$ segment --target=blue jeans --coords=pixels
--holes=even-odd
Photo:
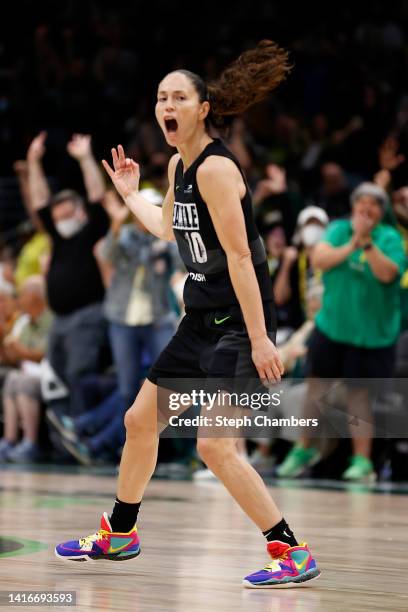
[[[170,341],[176,330],[176,323],[172,320],[166,320],[155,323],[154,328],[154,340],[152,358],[154,361],[168,344]]]
[[[110,322],[109,331],[113,355],[117,370],[118,388],[114,391],[95,408],[75,418],[76,429],[80,435],[85,432],[93,434],[87,441],[91,449],[96,455],[102,449],[118,450],[125,443],[124,415],[128,407],[132,404],[137,393],[146,363],[146,357],[150,362],[155,359],[167,344],[174,332],[174,327],[172,323],[167,322],[156,327],[150,326],[128,326]]]
[[[143,375],[144,367],[144,356],[148,350],[150,363],[155,358],[156,354],[153,325],[139,326],[133,326],[125,325],[114,322],[109,322],[109,334],[114,362],[116,367],[119,391],[127,408],[133,403],[140,386],[140,381]]]
[[[71,314],[55,316],[48,338],[48,358],[52,367],[61,380],[68,386],[70,394],[70,416],[79,415],[86,410],[80,384],[82,378],[89,375],[98,373],[102,348],[106,338],[106,323],[103,317],[101,304],[97,303],[79,309]]]
[[[124,444],[125,440],[124,416],[126,409],[123,399],[118,389],[116,389],[96,407],[74,418],[75,427],[79,435],[86,433],[91,434],[88,443],[92,451],[96,454],[103,449],[108,449],[116,451]]]

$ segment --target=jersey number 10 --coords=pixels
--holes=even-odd
[[[185,236],[189,246],[192,258],[193,263],[203,263],[207,262],[207,253],[201,235],[197,232],[193,232],[191,233],[185,232]]]

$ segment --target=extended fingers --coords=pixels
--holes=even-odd
[[[114,171],[110,166],[107,161],[103,159],[102,162],[102,164],[104,168],[110,177],[112,180],[114,176]]]
[[[111,149],[113,165],[115,171],[119,169],[119,159],[118,154],[115,147]]]
[[[117,148],[118,149],[119,161],[122,168],[126,163],[126,161],[123,147],[119,144]]]

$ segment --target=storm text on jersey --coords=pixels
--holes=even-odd
[[[173,215],[173,229],[184,230],[199,230],[199,219],[196,204],[194,203],[186,203],[174,202]]]

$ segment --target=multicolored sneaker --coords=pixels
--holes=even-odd
[[[321,458],[321,454],[318,449],[312,447],[310,448],[305,448],[301,445],[298,444],[293,446],[285,458],[282,464],[277,467],[276,472],[277,477],[282,478],[294,478],[301,475],[307,468],[312,466],[319,462]]]
[[[134,558],[140,554],[140,544],[136,526],[127,533],[117,533],[113,532],[106,512],[104,512],[101,519],[101,528],[95,533],[89,536],[60,544],[55,549],[55,555],[62,560],[80,562],[100,560],[122,561]]]
[[[261,570],[245,577],[243,581],[243,585],[248,588],[288,588],[298,586],[305,586],[312,580],[318,577],[321,573],[317,566],[316,562],[313,558],[306,543],[291,547],[287,544],[280,541],[273,541],[267,543],[267,548],[268,552],[272,558],[272,562],[268,564]]]
[[[375,482],[376,478],[376,473],[375,473],[373,464],[370,459],[362,455],[357,454],[352,457],[350,461],[350,465],[342,475],[342,479],[351,482],[365,482],[370,483]]]

